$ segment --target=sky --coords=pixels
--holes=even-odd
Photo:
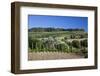
[[[57,16],[43,15],[28,15],[28,27],[31,28],[35,28],[39,27],[44,28],[50,27],[55,28],[62,28],[66,29],[73,28],[71,29],[79,28],[77,29],[83,28],[87,33],[88,29],[88,17],[81,17],[67,16]]]

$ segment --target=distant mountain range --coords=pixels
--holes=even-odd
[[[77,28],[74,29],[72,28],[67,29],[63,28],[55,28],[49,27],[51,28],[45,28],[38,27],[34,28],[31,28],[27,30],[30,32],[47,32],[60,31],[84,31],[82,32],[86,31],[82,28],[83,29]]]

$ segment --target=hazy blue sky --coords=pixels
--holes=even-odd
[[[29,15],[28,18],[28,24],[29,28],[36,27],[41,27],[45,28],[49,27],[60,28],[66,28],[64,29],[73,28],[71,29],[78,28],[82,28],[86,30],[84,31],[88,31],[88,17],[81,17],[67,16],[56,16],[42,15]]]

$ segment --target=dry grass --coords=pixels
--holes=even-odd
[[[76,59],[83,58],[85,57],[79,54],[72,53],[58,52],[29,52],[28,55],[28,60],[49,60],[62,59]]]

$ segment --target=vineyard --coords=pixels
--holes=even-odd
[[[29,53],[40,53],[51,52],[49,53],[54,52],[54,53],[56,52],[61,53],[72,54],[70,53],[82,56],[83,58],[87,58],[88,56],[88,40],[87,42],[88,38],[88,34],[82,29],[69,29],[71,30],[67,29],[68,30],[62,29],[46,28],[34,28],[30,30],[29,29],[28,37],[28,41]]]

